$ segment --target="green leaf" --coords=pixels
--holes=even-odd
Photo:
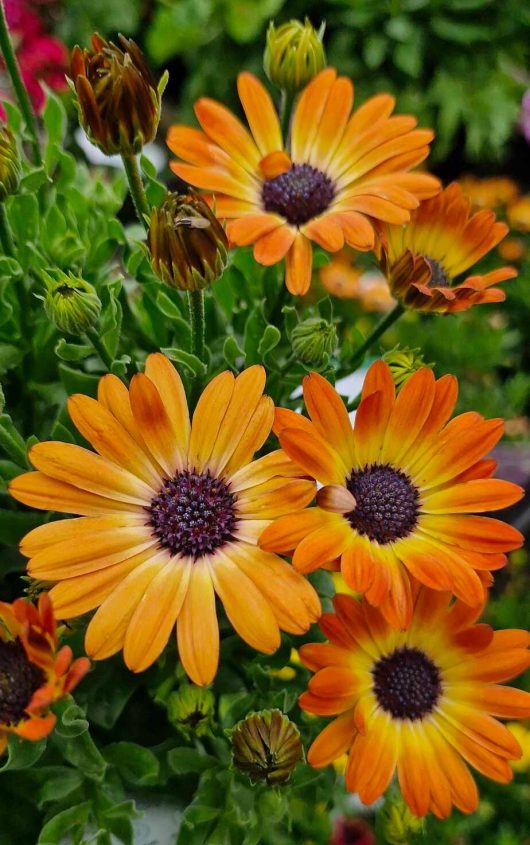
[[[42,117],[47,136],[47,143],[62,145],[66,131],[67,119],[65,110],[62,102],[58,96],[48,89],[46,102]]]
[[[45,739],[35,742],[24,740],[14,735],[10,735],[8,739],[7,754],[7,759],[0,767],[0,772],[4,772],[10,770],[18,770],[32,767],[40,758],[46,749],[47,740]]]
[[[0,375],[4,375],[8,370],[12,369],[18,365],[22,358],[22,350],[13,345],[0,343]]]
[[[238,372],[244,364],[245,360],[245,353],[240,347],[236,339],[233,335],[228,335],[225,340],[223,347],[223,355],[226,362],[234,371]]]
[[[80,345],[67,342],[64,338],[60,338],[55,347],[55,354],[64,361],[81,361],[95,353],[92,345]]]
[[[20,182],[20,189],[27,192],[32,193],[36,192],[41,186],[48,181],[48,176],[45,169],[42,165],[41,167],[35,168],[31,170],[23,176]]]
[[[255,701],[255,697],[253,693],[249,693],[244,691],[229,693],[221,695],[219,701],[219,718],[223,728],[231,728],[253,708]]]
[[[89,727],[84,711],[76,704],[71,696],[67,696],[56,704],[53,709],[57,716],[57,722],[55,730],[59,735],[66,738],[70,738],[79,736],[87,731]]]
[[[37,197],[33,194],[19,194],[11,199],[9,206],[9,220],[18,244],[24,244],[28,241],[35,241],[39,232],[40,226],[40,215]]]
[[[186,351],[172,347],[161,348],[161,352],[163,353],[171,360],[181,364],[189,370],[194,376],[202,376],[206,374],[207,370],[207,366],[195,355]]]
[[[102,780],[107,766],[106,762],[100,752],[87,730],[75,736],[66,737],[57,732],[52,735],[54,745],[58,747],[63,757],[73,766],[83,771],[86,777],[98,781]]]
[[[163,315],[167,317],[171,320],[182,320],[182,311],[178,306],[163,289],[157,291],[156,300],[156,305]]]
[[[189,774],[199,774],[218,765],[218,760],[210,755],[202,753],[194,749],[185,747],[172,749],[167,754],[167,760],[170,767],[174,773],[180,775]]]
[[[117,769],[121,777],[128,783],[135,786],[151,786],[157,783],[160,772],[159,761],[153,752],[135,743],[123,741],[111,744],[105,748],[103,753],[106,760]]]
[[[22,467],[27,466],[27,456],[26,443],[15,427],[9,415],[3,413],[0,417],[0,446],[5,452],[14,462]]]
[[[277,327],[270,324],[268,324],[258,344],[258,353],[261,359],[266,366],[269,367],[273,366],[273,363],[271,355],[272,350],[277,346],[281,338],[281,333]]]
[[[81,833],[83,832],[88,820],[92,805],[90,801],[88,801],[69,808],[60,812],[48,821],[43,827],[36,845],[57,845],[62,841],[66,834],[76,830]]]
[[[34,769],[32,774],[35,774],[35,779],[39,785],[37,803],[40,808],[48,802],[56,802],[70,795],[82,786],[83,782],[83,776],[81,772],[66,766],[39,766]]]
[[[64,364],[59,364],[59,371],[60,377],[65,389],[68,394],[78,393],[85,393],[93,397],[97,395],[97,388],[99,381],[98,377],[68,367]]]

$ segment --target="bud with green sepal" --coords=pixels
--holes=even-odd
[[[264,66],[265,72],[271,82],[288,95],[293,96],[312,80],[327,65],[323,43],[325,26],[324,22],[317,31],[306,17],[304,24],[297,20],[292,20],[276,28],[272,21],[269,26],[264,57]]]
[[[101,302],[94,287],[83,279],[75,276],[71,273],[67,274],[60,270],[53,270],[53,276],[46,272],[42,273],[47,289],[44,298],[44,306],[47,316],[61,333],[78,336],[94,328],[97,323],[101,310]]]
[[[300,362],[319,369],[327,365],[330,357],[337,345],[337,337],[335,325],[320,317],[311,317],[302,321],[292,330],[291,341],[293,353]]]
[[[389,367],[396,387],[399,390],[414,373],[420,369],[425,368],[433,368],[435,363],[425,363],[420,348],[410,349],[406,347],[402,349],[398,345],[393,349],[385,353],[382,357]]]
[[[224,229],[204,200],[194,193],[183,194],[169,193],[159,207],[152,210],[147,239],[152,268],[159,278],[170,287],[186,291],[198,291],[210,286],[222,275],[228,261],[228,242]]]
[[[199,737],[210,734],[214,715],[215,699],[211,690],[191,684],[183,683],[177,691],[171,693],[167,701],[168,720],[188,739],[195,735]]]
[[[303,748],[298,728],[287,716],[277,709],[272,709],[251,713],[236,725],[232,733],[233,762],[235,767],[249,776],[252,782],[264,781],[270,786],[285,784],[289,779],[295,767],[303,758]]]
[[[9,196],[17,192],[20,181],[20,161],[15,136],[8,127],[4,126],[0,128],[0,201],[4,201]]]
[[[393,790],[388,796],[384,805],[378,815],[376,828],[380,839],[388,845],[415,845],[423,840],[424,826],[424,820],[418,817],[412,813],[399,793]]]

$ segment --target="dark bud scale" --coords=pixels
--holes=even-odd
[[[165,482],[163,488],[152,501],[149,509],[150,515],[150,523],[162,547],[167,548],[171,553],[198,558],[204,555],[210,554],[233,538],[233,533],[237,520],[235,510],[235,496],[231,492],[227,483],[209,473],[199,474],[192,471],[183,471]]]
[[[375,665],[372,671],[375,695],[381,708],[397,719],[420,720],[433,711],[442,692],[440,672],[435,664],[421,650],[405,646],[397,649],[389,655],[380,659]]]
[[[46,681],[43,671],[29,660],[23,646],[19,640],[7,641],[0,640],[0,724],[16,724],[22,719],[34,693]]]
[[[417,522],[419,494],[417,489],[403,472],[387,465],[373,464],[353,472],[345,484],[357,502],[356,508],[346,516],[353,527],[362,535],[367,536],[371,540],[384,544],[406,537],[412,532]]]
[[[330,178],[323,172],[307,164],[294,165],[287,171],[274,178],[264,182],[262,190],[262,202],[266,211],[282,215],[292,225],[299,226],[322,213],[328,208],[335,195],[335,188]]]

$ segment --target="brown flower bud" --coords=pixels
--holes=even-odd
[[[71,58],[71,84],[76,95],[80,122],[89,139],[107,155],[120,154],[130,155],[139,153],[144,145],[154,139],[160,118],[161,96],[167,80],[167,73],[157,85],[140,49],[133,41],[119,35],[119,47],[95,33],[92,38],[92,49],[85,49],[75,46]]]
[[[182,195],[170,192],[159,207],[152,210],[147,241],[153,270],[164,283],[173,288],[189,291],[196,291],[209,286],[220,277],[226,266],[228,255],[228,242],[224,229],[202,197],[191,193]]]
[[[241,771],[247,774],[252,782],[263,780],[270,786],[287,783],[296,765],[303,757],[303,749],[298,728],[287,716],[277,709],[272,709],[249,714],[236,725],[232,734],[233,760],[235,766]]]

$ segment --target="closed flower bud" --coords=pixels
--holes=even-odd
[[[398,389],[403,386],[408,379],[418,370],[424,368],[432,368],[434,364],[425,362],[419,349],[400,348],[397,345],[394,349],[389,351],[382,356],[384,361],[388,364],[396,387]]]
[[[162,281],[172,288],[188,291],[197,291],[209,286],[221,276],[226,266],[228,255],[228,242],[224,229],[204,200],[199,195],[170,193],[159,207],[152,210],[147,241],[153,270]]]
[[[312,317],[300,322],[293,330],[291,334],[291,341],[293,352],[299,361],[310,366],[321,367],[327,363],[337,344],[337,337],[334,325],[319,317]]]
[[[92,49],[81,49],[78,45],[73,48],[71,59],[71,83],[76,95],[80,121],[90,141],[97,145],[105,155],[122,154],[129,155],[139,153],[144,145],[154,139],[160,118],[161,96],[167,80],[167,73],[157,86],[140,48],[131,40],[119,35],[119,47],[95,33],[92,38]]]
[[[47,315],[61,333],[79,335],[96,325],[101,311],[101,302],[93,286],[81,278],[56,270],[55,277],[43,272],[47,287],[47,291],[44,300],[44,307]]]
[[[250,714],[236,725],[232,734],[233,760],[235,766],[241,771],[247,774],[252,782],[265,781],[269,786],[287,783],[296,765],[303,757],[303,749],[298,728],[278,708]]]
[[[411,843],[416,841],[415,837],[420,837],[424,828],[423,819],[413,815],[403,800],[400,796],[396,795],[387,800],[381,812],[380,822],[384,840],[389,845],[411,845]]]
[[[214,713],[215,698],[211,690],[186,683],[170,695],[167,703],[168,717],[171,723],[184,735],[189,738],[193,735],[203,736],[209,733]]]
[[[269,26],[264,57],[264,66],[265,72],[271,82],[279,88],[289,94],[294,95],[312,80],[326,65],[325,51],[322,43],[325,27],[322,23],[318,32],[306,17],[304,24],[297,20],[292,20],[276,28],[272,22]]]
[[[10,129],[4,126],[0,128],[0,201],[5,200],[7,196],[15,193],[18,189],[20,178],[20,163],[15,138]]]

